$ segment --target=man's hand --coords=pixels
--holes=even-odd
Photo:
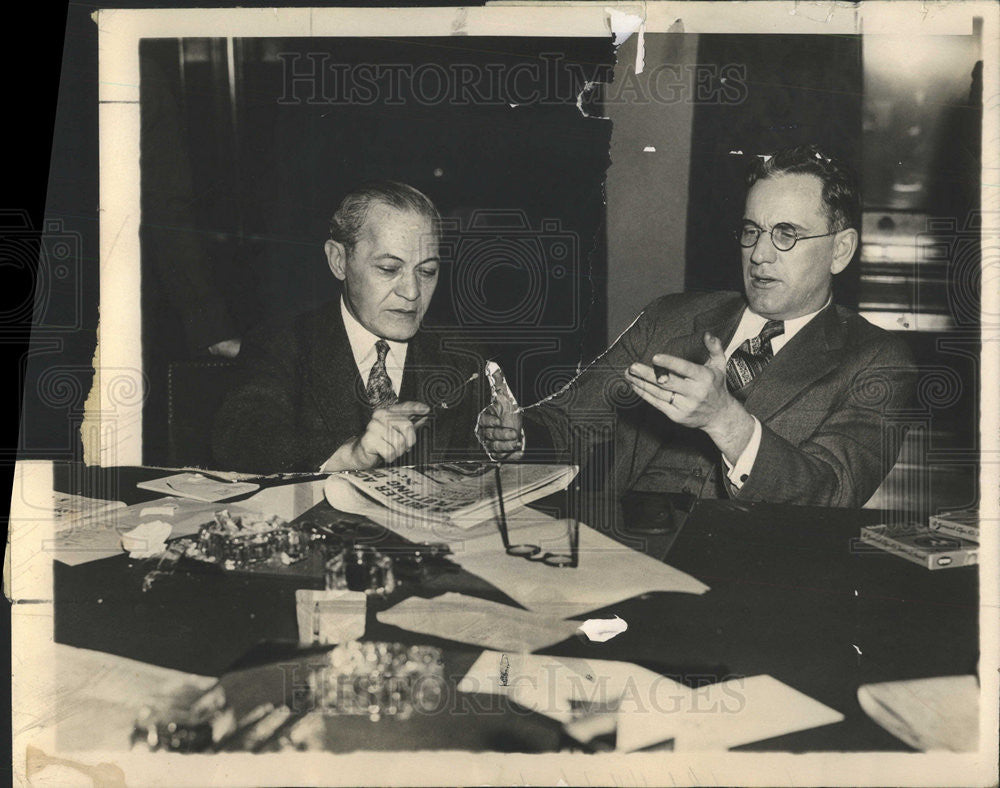
[[[726,383],[726,360],[720,340],[707,332],[703,338],[710,357],[703,366],[666,354],[653,355],[653,363],[667,370],[658,377],[651,367],[637,363],[631,365],[627,372],[627,379],[635,392],[644,400],[676,423],[705,431],[731,463],[735,463],[749,442],[754,430],[754,419],[729,392]]]
[[[424,423],[422,418],[431,412],[431,408],[422,402],[403,402],[384,408],[375,410],[363,434],[344,443],[320,469],[325,472],[334,472],[342,470],[365,470],[391,463],[413,447],[417,438],[416,429]],[[416,422],[410,417],[416,417]]]
[[[522,414],[507,385],[501,370],[497,368],[492,374],[490,380],[493,397],[491,403],[479,415],[476,427],[477,437],[486,450],[491,459],[517,461],[523,456]]]

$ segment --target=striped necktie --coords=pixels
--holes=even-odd
[[[385,360],[389,350],[389,345],[385,340],[380,339],[375,343],[377,358],[371,369],[366,389],[366,395],[371,406],[376,409],[383,408],[396,404],[398,398],[394,390],[385,365]]]
[[[784,333],[783,321],[769,320],[765,324],[758,336],[745,340],[733,353],[727,363],[726,375],[728,387],[735,397],[742,401],[748,392],[744,390],[773,357],[771,340]]]

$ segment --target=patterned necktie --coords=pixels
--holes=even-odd
[[[383,408],[396,404],[398,398],[394,390],[385,365],[385,360],[389,350],[389,345],[385,340],[380,339],[375,343],[377,358],[371,369],[366,389],[366,395],[371,406],[376,409]]]
[[[745,389],[754,378],[773,357],[771,340],[784,333],[783,321],[768,320],[758,336],[746,340],[733,352],[727,364],[726,374],[728,387],[737,399],[743,400],[747,393]]]

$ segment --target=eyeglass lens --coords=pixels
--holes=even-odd
[[[770,230],[771,241],[779,251],[788,251],[795,246],[798,239],[794,229],[790,225],[779,223]],[[753,225],[744,225],[738,234],[738,238],[742,247],[747,248],[755,246],[763,230]]]

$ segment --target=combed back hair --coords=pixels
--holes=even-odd
[[[769,156],[755,157],[747,173],[746,186],[748,191],[759,180],[784,174],[809,174],[818,177],[822,183],[822,198],[827,214],[830,231],[838,231],[852,227],[860,228],[861,206],[857,180],[852,170],[841,161],[826,154],[815,144],[781,149]]]
[[[330,221],[330,235],[331,239],[344,245],[348,252],[352,252],[363,230],[368,214],[374,204],[378,203],[403,211],[411,211],[430,219],[435,231],[439,233],[440,214],[430,199],[420,191],[408,185],[392,181],[379,181],[364,184],[344,197]]]

